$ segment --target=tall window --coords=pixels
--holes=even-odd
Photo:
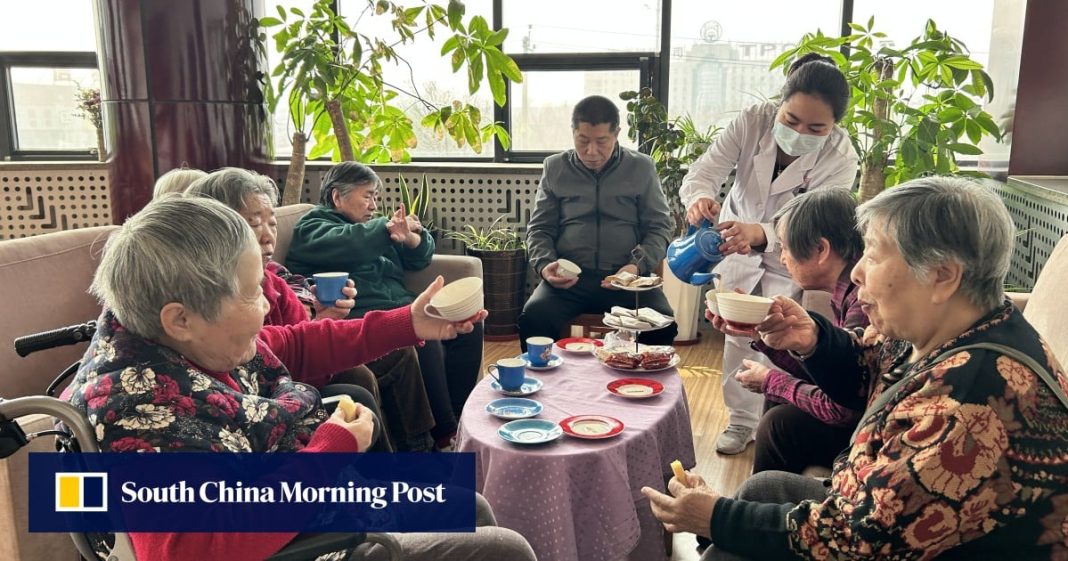
[[[777,56],[790,47],[805,33],[822,29],[825,34],[836,35],[841,27],[841,0],[812,0],[804,3],[787,0],[752,0],[745,2],[726,0],[675,0],[672,4],[670,79],[670,110],[673,115],[689,114],[701,128],[711,124],[726,125],[742,108],[775,97],[785,81],[781,71],[771,71],[768,66]]]
[[[396,49],[407,62],[384,68],[386,82],[440,104],[457,97],[482,108],[484,122],[494,118],[504,122],[513,139],[509,151],[484,147],[483,158],[491,156],[497,161],[539,161],[546,154],[570,147],[570,110],[585,95],[600,94],[617,101],[625,113],[619,92],[648,86],[666,103],[672,116],[689,115],[700,128],[728,123],[745,107],[777,96],[785,78],[781,70],[770,70],[768,64],[805,34],[819,30],[830,36],[840,35],[844,20],[863,23],[874,15],[877,28],[888,34],[887,42],[901,47],[921,32],[928,18],[966,43],[974,58],[985,65],[995,82],[995,99],[985,107],[996,117],[1010,119],[1014,101],[1026,0],[899,0],[890,4],[879,0],[750,0],[742,3],[735,0],[465,0],[468,15],[478,13],[510,30],[502,49],[516,60],[525,75],[523,83],[511,84],[505,109],[493,108],[487,88],[468,101],[464,74],[454,75],[440,55],[441,38],[429,42],[425,36]],[[459,149],[418,126],[419,146],[412,153],[415,158],[468,158],[477,156],[468,148]],[[366,0],[337,0],[339,13],[368,33],[388,32],[384,18],[360,17],[367,8]],[[1007,160],[1007,145],[983,141],[988,155],[1002,150]],[[288,153],[288,134],[276,134],[280,154]],[[313,0],[282,0],[283,5],[309,6]],[[414,121],[422,114],[416,101],[408,106]],[[276,131],[285,129],[285,114],[276,117]]]
[[[441,48],[450,34],[445,26],[438,27],[433,40],[425,33],[417,34],[413,42],[394,45],[394,50],[403,60],[397,63],[388,63],[383,66],[383,79],[393,89],[414,94],[437,106],[449,105],[455,99],[480,109],[483,125],[493,121],[493,101],[488,85],[484,83],[474,95],[468,94],[466,66],[456,73],[452,72],[450,58],[441,56]],[[476,153],[467,145],[461,148],[448,136],[438,140],[432,130],[418,125],[426,112],[422,103],[403,92],[397,99],[413,122],[418,139],[418,146],[411,151],[412,156],[424,158],[465,157],[493,158],[493,143],[484,144],[481,153]],[[350,22],[364,22],[358,29],[367,34],[385,39],[396,37],[387,17],[370,17],[364,13],[368,4],[363,0],[339,0],[339,13]],[[481,15],[492,25],[492,0],[465,0],[465,22],[475,15]]]
[[[934,20],[942,30],[965,43],[973,59],[985,66],[995,86],[993,99],[985,103],[983,108],[1004,128],[1010,127],[1015,101],[1023,34],[1023,22],[1026,0],[945,0],[934,2],[923,0],[895,0],[892,5],[876,0],[855,0],[853,21],[866,23],[871,16],[875,18],[875,27],[888,35],[887,40],[891,46],[904,47],[914,38],[922,34],[927,19]],[[1011,138],[1007,137],[1002,143],[986,137],[979,146],[984,152],[983,159],[997,165],[1008,162]]]
[[[0,2],[0,21],[11,23],[0,36],[0,116],[5,126],[0,127],[0,157],[15,158],[88,158],[97,144],[96,130],[88,120],[75,116],[78,90],[88,88],[99,89],[92,3],[86,1],[41,0],[34,2]]]
[[[394,45],[394,49],[404,61],[383,64],[383,80],[394,89],[413,93],[434,104],[446,105],[456,98],[481,109],[483,124],[493,120],[492,98],[486,84],[473,96],[468,94],[466,72],[452,73],[449,58],[439,55],[447,34],[441,31],[432,39],[425,33],[418,34],[411,43]],[[432,131],[418,125],[425,114],[424,106],[414,97],[402,94],[398,99],[415,126],[418,144],[411,152],[415,158],[470,157],[493,158],[493,144],[485,145],[480,155],[467,146],[459,148],[451,138],[437,139]],[[363,0],[338,0],[337,11],[347,22],[361,33],[386,39],[396,36],[386,16],[375,17],[366,13],[367,3]],[[272,117],[274,150],[277,156],[286,157],[292,153],[291,138],[294,131],[285,108],[281,105]],[[492,22],[492,0],[467,0],[465,21],[473,15],[481,15]],[[268,0],[266,14],[273,15],[277,4],[287,9],[295,7],[309,14],[315,0]],[[267,40],[268,66],[272,71],[281,61],[281,55],[275,51],[273,40]],[[314,140],[309,139],[308,151],[312,149]],[[272,28],[268,34],[273,34],[277,28]]]

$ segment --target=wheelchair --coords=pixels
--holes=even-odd
[[[80,361],[69,366],[49,384],[44,395],[6,399],[0,398],[0,459],[7,458],[37,437],[55,436],[57,451],[72,453],[95,453],[100,451],[93,430],[83,412],[66,402],[55,397],[55,393],[62,384],[79,369]],[[378,544],[386,550],[393,561],[401,560],[401,548],[395,537],[387,533],[358,533],[300,534],[280,551],[269,557],[266,561],[311,561],[323,555],[341,551],[352,552],[342,559],[354,561],[360,558],[355,548],[364,543]],[[71,537],[80,555],[87,560],[120,561],[138,561],[128,535],[124,533],[105,534],[71,532]],[[90,341],[96,330],[96,321],[20,337],[14,341],[16,353],[23,357],[38,351]],[[26,434],[17,422],[19,418],[36,414],[48,415],[57,421],[56,429]]]

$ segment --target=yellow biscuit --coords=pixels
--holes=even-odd
[[[346,422],[352,421],[357,417],[356,404],[349,396],[343,395],[339,401],[337,406],[341,411]]]
[[[688,483],[685,472],[680,460],[676,460],[671,462],[670,466],[674,473],[675,478],[679,480],[679,482],[685,485]]]

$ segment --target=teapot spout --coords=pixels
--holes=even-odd
[[[697,272],[692,275],[688,281],[690,285],[701,286],[706,284],[714,279],[718,279],[718,274],[712,273],[705,273]]]

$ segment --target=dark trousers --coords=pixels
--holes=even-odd
[[[762,417],[755,436],[754,474],[765,471],[781,471],[800,474],[806,467],[813,466],[831,467],[835,458],[848,447],[854,426],[830,426],[791,404],[778,404],[769,408]]]
[[[435,423],[420,367],[417,352],[413,346],[395,350],[380,358],[365,364],[377,378],[381,395],[382,410],[395,446],[400,451],[427,451],[434,448],[430,433]]]
[[[458,427],[458,420],[467,399],[477,382],[483,354],[483,323],[477,323],[473,332],[445,341],[428,341],[421,347],[417,347],[419,362],[435,422],[431,433],[435,440],[455,433]]]
[[[627,291],[601,288],[600,282],[608,273],[589,272],[581,275],[577,284],[566,290],[557,289],[543,279],[526,303],[519,319],[520,345],[525,353],[527,337],[542,336],[559,339],[574,318],[582,313],[605,313],[615,305],[631,309],[635,308],[635,294],[638,294],[638,307],[649,307],[665,315],[674,316],[673,311],[661,289],[635,293]],[[674,323],[662,329],[644,332],[639,337],[639,341],[649,344],[670,345],[679,331]]]
[[[334,383],[323,386],[319,391],[322,398],[340,395],[348,395],[354,402],[359,403],[370,409],[375,416],[375,420],[371,446],[366,450],[360,450],[360,452],[393,452],[388,439],[383,436],[382,415],[374,398],[367,390],[362,387],[351,384]],[[337,404],[328,406],[327,411],[332,414]]]

